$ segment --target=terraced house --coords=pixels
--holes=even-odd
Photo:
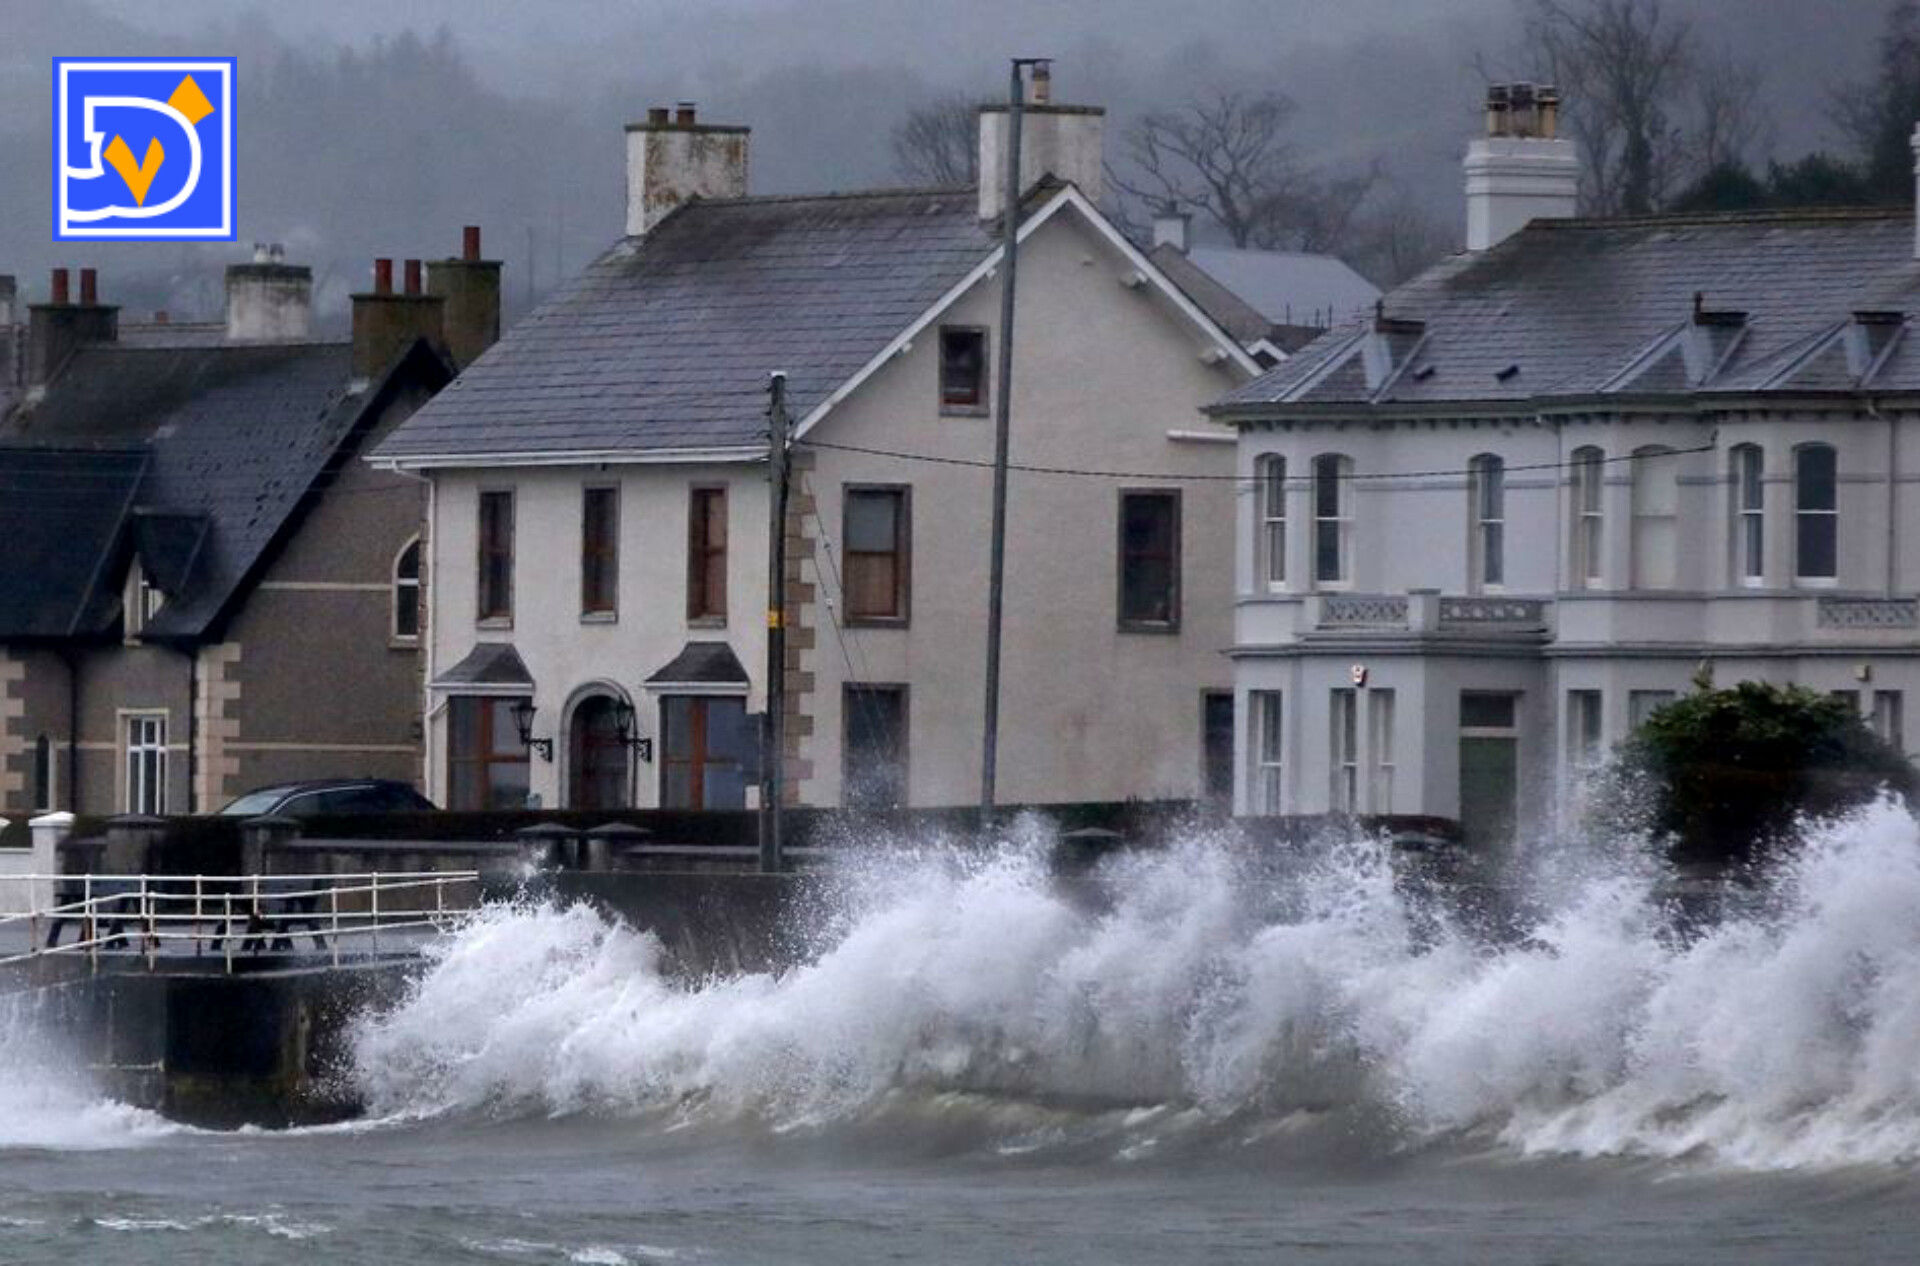
[[[774,370],[787,374],[798,476],[789,521],[789,789],[804,804],[966,804],[978,796],[990,476],[1002,203],[992,176],[979,187],[787,197],[749,195],[747,129],[701,123],[686,106],[630,127],[626,235],[376,449],[375,464],[432,479],[426,715],[431,793],[451,805],[748,805],[764,701],[769,547],[767,384]],[[1000,793],[1009,802],[1185,795],[1230,786],[1231,702],[1232,434],[1197,411],[1256,372],[1251,355],[1102,215],[1101,111],[1036,101],[1027,114],[1012,420],[1016,464],[1119,472],[1092,478],[1018,471],[1012,476]],[[982,171],[998,172],[1008,113],[982,114]]]
[[[352,341],[319,341],[311,335],[310,271],[267,253],[227,270],[227,319],[219,324],[124,324],[85,270],[75,302],[64,270],[55,273],[47,301],[30,306],[19,395],[0,428],[0,813],[15,821],[52,808],[93,814],[206,812],[257,784],[334,775],[417,779],[422,485],[357,462],[369,446],[442,386],[498,332],[498,264],[480,259],[473,229],[462,258],[434,262],[427,285],[413,260],[399,292],[385,263],[371,292],[355,296]]]
[[[1238,805],[1247,812],[1391,811],[1461,815],[1481,839],[1499,840],[1550,809],[1557,786],[1705,671],[1718,679],[1794,682],[1847,696],[1887,738],[1910,749],[1904,705],[1920,691],[1920,437],[1920,346],[1911,329],[1920,294],[1912,211],[1836,211],[1596,221],[1574,219],[1578,157],[1554,129],[1555,98],[1524,86],[1492,96],[1489,133],[1468,150],[1469,249],[1386,296],[1376,314],[1343,324],[1212,410],[1240,430],[1240,471],[1254,492],[1240,507],[1237,593]]]

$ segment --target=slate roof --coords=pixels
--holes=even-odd
[[[674,659],[645,679],[648,685],[747,685],[749,676],[728,643],[720,641],[693,641],[684,645]]]
[[[1368,311],[1382,292],[1338,257],[1322,254],[1195,245],[1188,253],[1189,261],[1276,325],[1329,325]]]
[[[0,634],[25,638],[59,638],[112,621],[118,608],[117,578],[104,576],[101,563],[114,547],[147,463],[145,452],[0,448],[0,591]]]
[[[445,381],[446,367],[423,346],[398,362],[384,383],[350,392],[351,352],[346,344],[307,344],[152,347],[94,345],[81,349],[39,399],[26,401],[0,427],[0,470],[26,473],[42,462],[54,471],[54,486],[100,486],[107,495],[71,513],[85,522],[60,549],[37,557],[10,545],[39,530],[39,508],[18,498],[0,497],[0,539],[10,542],[4,553],[28,585],[63,597],[28,603],[0,583],[0,637],[99,635],[109,631],[118,614],[118,585],[128,557],[138,557],[167,597],[143,632],[155,640],[192,640],[204,636],[223,614],[324,474],[345,459],[344,445],[395,375],[424,373],[415,358],[440,366],[436,383]],[[77,576],[98,574],[99,581],[84,592],[74,591]]]
[[[979,263],[996,245],[977,217],[976,195],[968,189],[695,201],[678,208],[646,236],[622,239],[461,373],[455,384],[418,410],[377,448],[380,459],[663,450],[764,445],[767,374],[786,371],[793,417],[804,417]]]
[[[435,677],[430,684],[435,689],[482,686],[511,687],[533,687],[533,679],[517,649],[509,643],[484,642],[477,645],[460,661]]]
[[[1920,313],[1920,263],[1916,263],[1911,209],[1871,209],[1592,221],[1538,221],[1485,253],[1455,256],[1386,296],[1382,311],[1402,336],[1385,358],[1372,318],[1349,321],[1212,407],[1220,416],[1269,416],[1299,406],[1385,411],[1470,405],[1509,406],[1600,397],[1669,399],[1779,392],[1920,391],[1920,353],[1901,318],[1875,314]],[[1370,342],[1377,357],[1373,374],[1364,367]]]

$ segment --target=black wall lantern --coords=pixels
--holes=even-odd
[[[532,726],[536,708],[530,698],[520,698],[512,705],[511,712],[520,740],[524,746],[537,753],[550,764],[553,759],[553,740],[549,737],[533,737]]]
[[[638,737],[633,735],[635,711],[631,704],[622,699],[614,703],[613,716],[618,742],[633,750],[638,760],[645,763],[651,763],[653,759],[653,741],[651,737]]]

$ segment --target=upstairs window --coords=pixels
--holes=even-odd
[[[727,614],[727,500],[724,486],[691,489],[689,515],[687,615],[689,621],[709,625],[724,624]]]
[[[987,403],[987,336],[985,330],[975,327],[941,327],[939,336],[940,358],[940,402],[942,411],[971,414],[985,412]]]
[[[583,616],[612,617],[617,611],[619,492],[616,487],[590,487],[583,490],[581,565],[581,612]]]
[[[1343,585],[1351,581],[1350,512],[1352,460],[1344,455],[1324,454],[1313,458],[1312,473],[1314,517],[1314,579],[1317,584],[1329,586]]]
[[[1678,459],[1671,448],[1653,446],[1636,449],[1633,455],[1631,523],[1632,585],[1638,589],[1662,590],[1675,587],[1678,567]]]
[[[1796,542],[1795,575],[1798,580],[1831,581],[1837,577],[1837,459],[1834,447],[1824,444],[1806,444],[1795,450],[1795,502]]]
[[[167,812],[168,752],[167,741],[167,715],[163,713],[127,715],[124,720],[124,802],[127,812],[133,814],[161,815]]]
[[[848,622],[905,622],[908,614],[909,565],[909,494],[905,487],[871,488],[847,488],[844,494],[843,535],[845,553],[844,598]]]
[[[1731,532],[1734,554],[1734,575],[1741,584],[1752,586],[1763,583],[1765,547],[1764,504],[1764,452],[1757,444],[1741,444],[1731,450],[1732,506],[1733,519]]]
[[[123,593],[123,636],[130,642],[140,636],[148,624],[164,605],[165,595],[136,559],[130,568]]]
[[[395,558],[391,589],[391,634],[394,642],[411,643],[418,641],[421,626],[421,566],[420,543],[417,537],[405,546]]]
[[[1504,461],[1498,455],[1481,454],[1470,461],[1469,491],[1472,526],[1470,585],[1474,590],[1504,586]]]
[[[1604,457],[1600,448],[1588,446],[1577,449],[1572,453],[1571,526],[1571,577],[1576,588],[1598,587],[1602,579],[1604,522],[1603,511]]]
[[[478,560],[477,615],[480,620],[510,620],[512,615],[513,560],[514,546],[514,496],[511,491],[493,490],[480,492],[478,522]]]
[[[1256,465],[1255,493],[1256,501],[1256,531],[1255,552],[1257,576],[1268,589],[1284,588],[1286,581],[1287,526],[1286,521],[1286,457],[1275,454],[1262,457]]]
[[[1119,518],[1119,624],[1122,630],[1167,632],[1178,628],[1180,593],[1180,497],[1178,491],[1122,491]]]

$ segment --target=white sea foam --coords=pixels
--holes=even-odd
[[[53,1026],[43,1023],[35,997],[23,994],[0,1000],[0,1092],[0,1149],[98,1150],[138,1146],[179,1131],[157,1115],[105,1097],[50,1032]]]
[[[1495,1138],[1518,1151],[1687,1158],[1761,1169],[1920,1160],[1920,831],[1904,812],[1885,803],[1811,835],[1798,859],[1775,875],[1763,910],[1682,938],[1641,866],[1570,880],[1546,913],[1518,934],[1491,938],[1460,927],[1435,902],[1397,886],[1380,845],[1351,840],[1278,877],[1212,838],[1122,863],[1109,878],[1115,904],[1098,912],[1060,891],[1031,847],[887,868],[850,887],[837,942],[804,967],[688,985],[668,973],[658,943],[583,908],[492,908],[444,947],[408,999],[357,1035],[356,1076],[380,1112],[675,1110],[700,1119],[749,1115],[803,1128],[853,1119],[907,1096],[954,1093],[1175,1104],[1253,1136],[1315,1110],[1355,1107],[1391,1116],[1402,1144],[1466,1135]],[[1125,1149],[1138,1156],[1156,1125],[1138,1117]]]

